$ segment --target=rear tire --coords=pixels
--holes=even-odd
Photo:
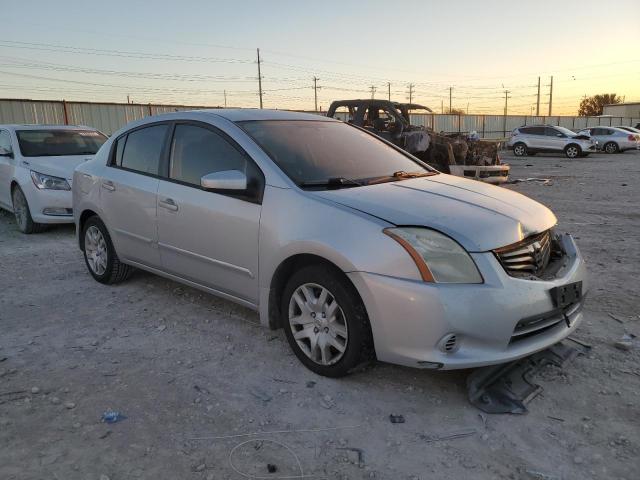
[[[608,142],[603,146],[603,150],[608,154],[613,154],[618,152],[619,148],[617,144],[613,142]]]
[[[573,159],[578,157],[582,155],[582,151],[580,147],[579,146],[574,144],[569,144],[571,145],[566,146],[564,151],[567,158]]]
[[[514,155],[519,157],[526,156],[528,155],[528,151],[527,146],[523,143],[516,143],[513,148],[514,154]]]
[[[342,377],[371,362],[375,357],[372,334],[367,314],[363,302],[355,289],[342,272],[321,264],[304,267],[293,274],[284,289],[281,306],[282,323],[289,344],[297,357],[309,370],[326,377]]]
[[[104,224],[98,216],[92,216],[84,223],[82,234],[83,250],[86,265],[90,273],[96,281],[105,284],[113,284],[121,282],[127,279],[133,270],[133,268],[121,262],[116,253],[108,232]]]
[[[23,192],[19,186],[15,186],[12,191],[12,198],[13,210],[17,226],[20,231],[25,234],[30,234],[43,232],[46,228],[46,224],[37,223],[33,221],[28,204],[27,200]]]

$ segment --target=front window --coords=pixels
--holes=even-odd
[[[25,157],[56,156],[89,155],[95,154],[107,139],[104,135],[94,130],[33,129],[35,130],[20,130],[16,132],[21,153]]]
[[[341,179],[351,186],[363,185],[374,179],[387,178],[391,180],[403,178],[397,173],[406,173],[412,175],[427,175],[436,173],[423,164],[398,151],[370,134],[344,123],[321,121],[248,121],[240,123],[241,127],[262,147],[271,158],[293,181],[302,186],[324,182],[331,183],[331,179]]]

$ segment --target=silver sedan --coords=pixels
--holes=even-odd
[[[518,193],[476,181],[439,173],[400,149],[359,128],[326,117],[290,112],[259,110],[211,110],[167,114],[134,122],[113,135],[93,159],[76,168],[73,184],[73,208],[80,246],[92,277],[105,284],[123,281],[137,267],[231,300],[259,311],[261,323],[271,328],[284,328],[289,344],[302,363],[320,375],[341,376],[374,359],[427,369],[465,368],[509,361],[543,349],[570,335],[582,320],[581,308],[587,289],[584,262],[572,238],[555,230],[556,218],[548,208]]]

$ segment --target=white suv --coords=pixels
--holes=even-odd
[[[27,125],[0,125],[0,207],[14,213],[18,227],[25,234],[41,232],[47,224],[66,223],[73,223],[71,184],[74,168],[94,155],[107,139],[103,134],[92,128],[75,126]]]
[[[514,129],[507,143],[508,147],[513,150],[516,156],[521,156],[532,155],[539,152],[562,152],[569,158],[575,158],[581,156],[585,156],[597,150],[597,141],[586,135],[579,135],[572,131],[563,127],[555,126],[540,125],[538,126],[525,126]]]

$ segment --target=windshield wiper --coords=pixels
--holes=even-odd
[[[299,183],[299,186],[303,188],[306,187],[324,187],[328,189],[334,189],[347,188],[357,186],[363,186],[364,183],[355,180],[342,177],[332,177],[325,180],[307,181]]]
[[[371,179],[366,184],[369,185],[380,183],[391,182],[398,180],[405,179],[409,179],[421,177],[432,176],[437,174],[437,172],[426,171],[422,172],[415,172],[397,171],[389,175],[385,176]]]

